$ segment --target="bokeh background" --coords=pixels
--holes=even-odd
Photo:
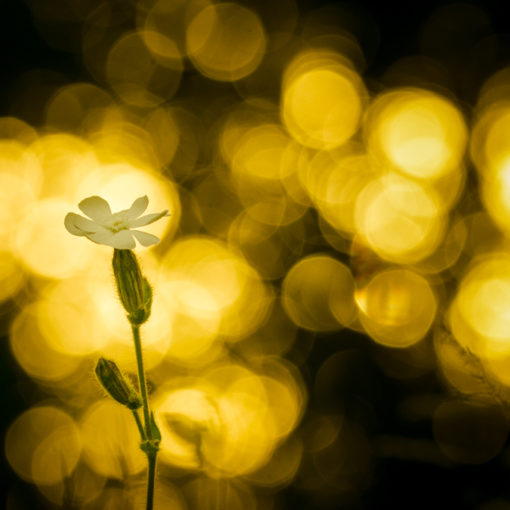
[[[148,195],[150,212],[169,209],[172,215],[146,229],[162,238],[157,248],[136,250],[155,294],[152,318],[142,331],[152,402],[163,433],[155,508],[175,510],[429,508],[436,505],[458,509],[510,510],[509,388],[510,382],[510,25],[500,2],[380,2],[153,0],[3,0],[0,21],[0,269],[2,490],[6,509],[143,509],[145,464],[129,412],[105,397],[92,374],[98,356],[112,357],[127,374],[136,371],[129,329],[114,292],[110,249],[67,234],[62,220],[85,196],[103,195],[115,210],[126,209],[137,196]]]

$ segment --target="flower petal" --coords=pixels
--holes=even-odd
[[[64,220],[64,224],[66,228],[71,234],[79,236],[84,236],[96,232],[102,228],[98,225],[92,221],[88,219],[74,213],[68,213]]]
[[[128,219],[134,219],[139,217],[146,209],[148,205],[148,196],[143,196],[136,199],[128,210],[126,210]]]
[[[129,224],[131,228],[135,228],[150,224],[167,215],[168,215],[168,211],[166,209],[164,212],[158,213],[149,214],[136,219],[130,221]]]
[[[110,241],[114,234],[114,233],[109,230],[105,229],[102,229],[102,230],[95,232],[87,234],[86,235],[88,239],[98,244],[102,244],[106,245],[111,246],[111,241]]]
[[[106,244],[113,247],[117,249],[131,249],[135,248],[136,244],[134,238],[133,240],[132,232],[128,230],[122,230],[118,232],[113,234],[112,234],[110,238],[104,241],[102,244]]]
[[[110,207],[107,201],[102,198],[98,196],[91,196],[81,201],[78,205],[82,212],[95,221],[101,223],[112,215]]]
[[[131,231],[131,232],[139,242],[141,244],[144,246],[150,246],[158,243],[160,239],[156,236],[145,232],[134,230]]]

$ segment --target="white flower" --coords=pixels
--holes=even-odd
[[[167,214],[167,210],[160,213],[151,214],[140,216],[146,209],[148,205],[148,197],[144,196],[136,199],[130,208],[116,213],[112,213],[108,202],[99,196],[91,196],[80,202],[78,206],[91,220],[74,213],[67,213],[64,222],[66,228],[72,235],[85,236],[93,242],[110,246],[117,249],[133,249],[136,244],[134,238],[144,246],[149,246],[159,242],[159,238],[151,234],[132,229],[153,223]]]

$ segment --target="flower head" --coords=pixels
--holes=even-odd
[[[138,197],[128,209],[112,213],[108,202],[99,196],[91,196],[81,201],[77,207],[89,218],[73,213],[68,213],[65,218],[64,223],[67,230],[73,235],[84,236],[96,243],[107,245],[120,250],[131,249],[135,247],[135,239],[144,246],[149,246],[159,242],[159,238],[151,234],[134,229],[154,222],[168,214],[167,210],[160,213],[149,214],[141,216],[148,206],[148,196]]]

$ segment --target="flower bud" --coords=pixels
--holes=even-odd
[[[152,291],[148,282],[143,276],[134,253],[130,250],[123,250],[115,249],[112,263],[119,297],[124,308],[127,312],[128,318],[133,325],[139,325],[146,321],[150,315],[152,300]]]
[[[128,380],[123,375],[113,361],[104,358],[100,358],[96,366],[95,371],[100,383],[110,396],[118,402],[133,410],[140,408],[142,404],[141,398]]]

